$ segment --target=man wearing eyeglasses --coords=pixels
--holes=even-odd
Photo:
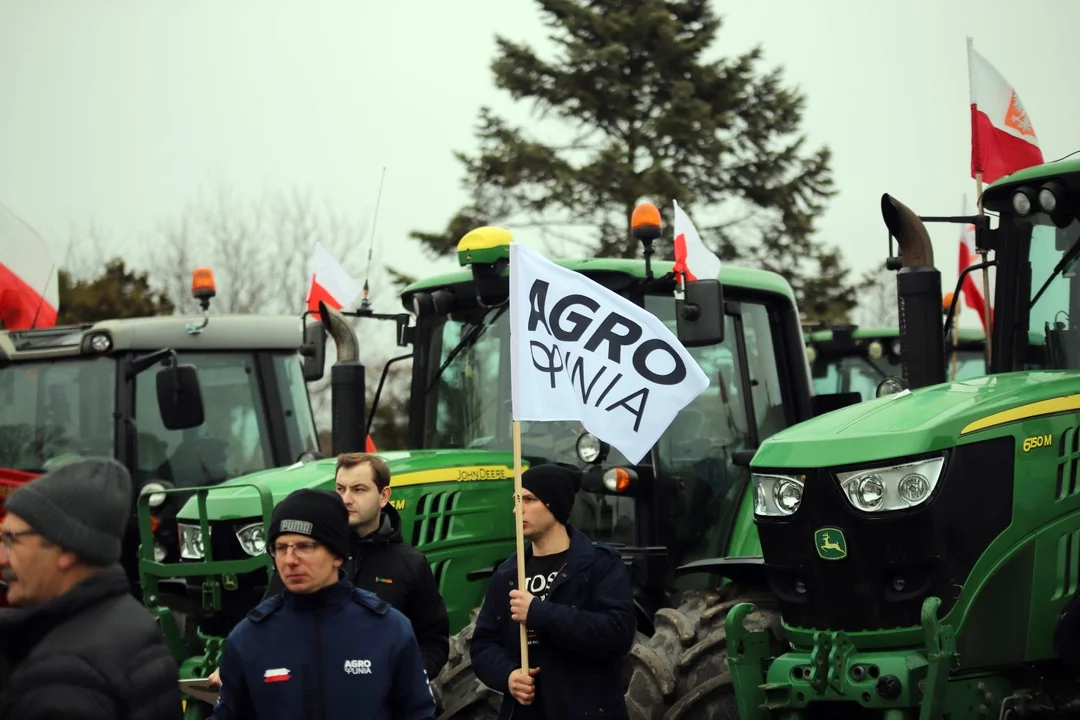
[[[58,718],[93,720],[180,718],[182,714],[177,665],[167,650],[156,622],[131,594],[127,575],[119,563],[123,535],[132,510],[132,480],[125,467],[110,458],[84,458],[60,467],[13,491],[6,503],[7,514],[0,525],[0,574],[7,586],[9,607],[0,609],[0,718],[31,720]]]
[[[433,720],[435,707],[425,674],[423,658],[410,623],[403,614],[372,593],[353,586],[341,569],[349,555],[350,532],[348,511],[336,493],[305,489],[294,491],[275,507],[266,544],[285,589],[257,606],[229,633],[221,661],[222,686],[212,716],[213,720],[263,720],[309,718],[364,720]]]

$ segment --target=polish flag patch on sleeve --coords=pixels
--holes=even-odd
[[[286,681],[290,679],[290,671],[286,668],[279,668],[275,669],[269,669],[264,672],[264,682],[269,683]]]

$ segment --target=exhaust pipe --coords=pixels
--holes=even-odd
[[[897,274],[897,292],[902,373],[905,383],[912,389],[946,382],[946,362],[941,309],[942,288],[940,272],[934,266],[933,248],[927,229],[919,217],[907,207],[888,194],[883,194],[881,201],[882,217],[892,237],[896,238],[900,251],[901,267]]]
[[[319,306],[320,315],[328,333],[334,341],[337,349],[337,358],[339,362],[348,362],[357,361],[359,355],[357,335],[345,316],[339,311],[320,301]]]
[[[365,368],[359,361],[359,348],[357,335],[345,316],[338,311],[320,301],[319,312],[330,336],[334,340],[337,350],[337,362],[331,367],[331,451],[335,456],[343,453],[364,451],[366,446],[365,389]]]

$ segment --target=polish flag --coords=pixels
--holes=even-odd
[[[969,272],[965,277],[961,288],[965,304],[977,313],[983,328],[986,333],[986,301],[981,290],[981,285],[977,282],[981,275],[981,270]],[[962,272],[966,268],[981,261],[975,252],[974,235],[974,225],[967,225],[962,232],[959,241],[958,272]],[[991,308],[991,322],[993,319]]]
[[[972,132],[971,174],[974,179],[981,171],[983,183],[991,183],[1002,177],[1022,169],[1043,163],[1044,159],[1031,121],[1014,87],[984,58],[974,50],[973,41],[969,36],[967,40]]]
[[[0,327],[9,330],[50,327],[56,324],[59,307],[57,267],[45,242],[37,233],[6,207],[0,204]]]
[[[361,293],[363,288],[362,284],[351,277],[339,262],[322,244],[317,242],[310,266],[311,280],[306,301],[308,310],[317,314],[320,301],[337,310],[354,302]]]
[[[290,679],[290,671],[286,668],[279,668],[275,669],[269,669],[264,672],[264,682],[269,683],[286,681]]]
[[[718,279],[721,266],[721,259],[706,247],[693,223],[677,202],[673,200],[674,206],[674,248],[675,262],[673,270],[677,278],[681,275],[688,282],[700,279]]]

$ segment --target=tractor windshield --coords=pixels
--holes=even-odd
[[[75,455],[114,456],[114,427],[113,412],[116,387],[116,361],[106,357],[16,363],[0,369],[0,467],[37,473],[45,472],[56,462]]]
[[[1028,328],[1032,338],[1040,337],[1045,344],[1045,368],[1080,370],[1080,250],[1080,222],[1075,219],[1065,228],[1059,228],[1051,224],[1047,215],[1039,213],[1029,226],[1031,235],[1029,253],[1031,268],[1031,299],[1028,317]]]
[[[427,384],[424,447],[459,447],[512,451],[512,417],[509,340],[510,319],[504,307],[480,311],[459,319],[454,317],[444,319],[432,338],[432,372]],[[581,466],[576,451],[576,441],[584,427],[575,422],[521,422],[522,455],[534,462],[562,462]],[[626,458],[612,448],[609,462],[626,463]]]
[[[219,484],[227,479],[274,467],[268,423],[268,411],[260,385],[255,354],[250,353],[182,353],[180,361],[197,367],[203,397],[205,420],[201,426],[185,430],[169,430],[163,425],[157,403],[155,373],[151,370],[137,376],[135,391],[135,429],[137,434],[138,460],[136,474],[140,483],[152,480],[165,480],[179,487]],[[314,436],[313,429],[305,429],[311,415],[306,399],[301,407],[297,392],[287,396],[283,390],[282,396],[300,425],[298,429],[306,435]],[[299,379],[300,366],[296,363],[294,375]]]
[[[864,401],[875,399],[877,385],[888,376],[901,377],[902,373],[900,356],[885,351],[880,358],[874,359],[858,354],[816,358],[812,368],[814,394],[858,392]],[[956,351],[956,380],[960,381],[985,375],[985,354],[982,350],[963,349]],[[952,378],[952,354],[947,341],[947,374]]]

